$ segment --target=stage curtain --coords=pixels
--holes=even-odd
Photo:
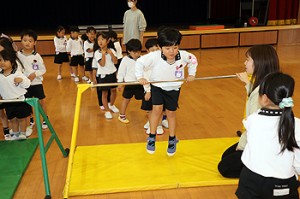
[[[299,4],[299,0],[270,0],[269,3],[269,8],[268,21],[267,25],[288,25],[297,24],[297,19]]]

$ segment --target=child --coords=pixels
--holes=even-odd
[[[116,50],[116,54],[118,61],[117,65],[116,63],[115,65],[118,71],[118,69],[120,64],[123,57],[121,44],[120,43],[118,39],[117,34],[115,31],[111,30],[109,32],[110,38],[113,43]]]
[[[45,99],[45,95],[43,86],[42,81],[43,83],[43,76],[46,72],[46,68],[43,60],[39,53],[35,49],[36,44],[38,36],[36,32],[30,29],[22,30],[21,37],[21,43],[23,48],[17,52],[18,57],[22,63],[24,67],[24,74],[30,79],[31,83],[30,87],[25,95],[26,98],[30,98],[35,97],[39,99],[39,102],[46,115],[47,113],[47,109]],[[44,120],[42,123],[42,128],[44,129],[49,128]],[[32,115],[30,119],[31,126],[33,126],[34,122]]]
[[[84,41],[84,47],[85,65],[85,72],[86,70],[89,74],[89,77],[87,81],[87,83],[91,83],[91,80],[93,80],[92,64],[94,53],[94,46],[96,34],[96,29],[93,27],[87,27],[86,32],[87,38],[88,39]],[[86,78],[85,79],[86,81]]]
[[[94,50],[94,58],[96,62],[93,66],[95,70],[93,70],[97,83],[117,83],[116,74],[116,69],[115,64],[118,62],[112,41],[109,38],[108,32],[104,31],[97,34],[96,39]],[[102,92],[102,102],[105,110],[105,114],[104,114],[106,119],[112,119],[112,113],[108,110],[112,110],[115,114],[116,113],[120,112],[114,104],[116,97],[116,86],[107,86],[105,87],[99,87],[98,90]],[[110,106],[107,99],[108,91],[109,90],[111,91]],[[98,97],[99,99],[99,94]]]
[[[151,91],[149,83],[148,85],[144,85],[145,92],[145,96],[142,101],[142,104],[141,109],[147,111],[148,113],[148,120],[144,127],[146,129],[146,134],[150,134],[149,121],[150,116],[151,118],[152,110],[152,106]],[[153,52],[154,51],[159,50],[159,48],[157,38],[150,38],[145,42],[145,46],[147,53]],[[162,119],[157,128],[157,129],[156,133],[159,135],[164,133],[164,131],[162,127],[168,128],[168,122],[166,118],[167,118],[165,111],[164,109]],[[149,77],[151,73],[151,70],[147,70],[149,71],[145,71],[145,77]]]
[[[179,50],[179,46],[181,41],[182,35],[177,29],[173,28],[166,28],[161,31],[158,37],[158,43],[161,50],[149,53],[139,58],[136,62],[136,76],[139,82],[143,85],[148,84],[148,82],[144,77],[144,71],[150,69],[151,73],[149,81],[153,82],[158,81],[172,81],[185,78],[184,71],[186,64],[188,67],[188,76],[186,81],[193,81],[195,77],[198,63],[196,57],[192,54],[183,50]],[[162,113],[163,107],[165,107],[169,123],[169,139],[167,153],[170,156],[174,155],[176,151],[176,145],[178,141],[176,138],[176,111],[178,104],[180,89],[183,82],[163,82],[161,83],[152,83],[151,85],[152,105],[153,103],[152,114],[150,120],[150,134],[147,140],[147,152],[151,154],[155,153],[156,130]]]
[[[0,103],[0,116],[2,124],[4,136],[5,140],[10,140],[9,128],[9,124],[6,113],[5,112],[5,105],[4,103]],[[0,42],[0,51],[6,50],[10,52],[11,53],[16,53],[15,49],[14,48],[12,39],[6,35],[2,34],[1,33]],[[1,69],[0,69],[1,72],[3,70]]]
[[[0,95],[3,100],[8,100],[25,99],[24,94],[28,91],[26,90],[30,85],[30,80],[23,74],[18,70],[17,57],[15,52],[6,50],[2,50],[0,53],[0,65],[1,69],[0,76]],[[26,139],[26,118],[30,115],[31,109],[30,105],[25,102],[13,102],[11,103],[5,103],[4,105],[8,120],[10,121],[12,132],[5,135],[5,140],[17,140]]]
[[[120,66],[117,75],[117,81],[120,82],[132,82],[137,81],[135,74],[135,64],[136,60],[140,57],[142,48],[142,46],[141,42],[137,39],[132,39],[127,42],[126,46],[126,50],[128,54],[128,55],[123,58],[120,64]],[[126,117],[125,113],[131,98],[135,95],[135,99],[140,100],[144,99],[143,98],[143,92],[144,90],[142,85],[127,85],[124,87],[123,94],[123,99],[120,112],[118,119],[123,123],[127,124],[129,121]],[[120,91],[122,87],[123,86],[119,86]]]
[[[280,69],[278,56],[276,50],[270,45],[255,45],[248,49],[246,53],[246,60],[244,63],[246,68],[246,72],[240,73],[236,73],[239,79],[246,84],[246,89],[248,97],[246,104],[246,117],[255,112],[260,108],[260,104],[258,102],[258,97],[259,85],[262,81],[264,77],[270,73],[274,72],[278,72]],[[242,169],[243,165],[241,161],[241,156],[244,148],[247,142],[246,132],[244,132],[241,137],[238,143],[235,144],[230,147],[223,153],[222,158],[218,166],[219,172],[225,177],[234,178],[238,178]],[[249,80],[248,76],[250,75],[253,77]]]
[[[57,28],[56,35],[54,38],[55,54],[54,59],[54,63],[57,64],[58,68],[58,71],[57,80],[61,80],[62,78],[61,71],[63,62],[69,62],[69,58],[68,54],[66,50],[67,38],[65,35],[65,28],[62,26],[58,26]],[[70,71],[71,77],[74,76],[72,72],[72,68],[70,66]]]
[[[244,125],[247,130],[247,144],[242,155],[242,161],[244,165],[240,175],[238,188],[235,194],[240,198],[276,198],[299,199],[298,188],[298,183],[295,174],[300,174],[300,151],[299,147],[300,141],[300,119],[294,117],[292,109],[293,105],[294,79],[289,75],[278,72],[271,73],[264,78],[259,87],[259,104],[263,107],[243,120]]]
[[[137,5],[137,0],[127,0],[128,6],[130,9],[125,12],[123,18],[123,26],[124,24],[123,33],[123,44],[126,44],[129,40],[133,38],[138,39],[143,43],[143,36],[147,26],[147,23],[145,19],[144,15],[141,10],[137,8],[136,3]]]
[[[78,66],[79,64],[80,71],[82,75],[82,80],[86,81],[89,79],[85,76],[84,65],[84,57],[83,42],[81,38],[79,36],[79,28],[76,26],[71,26],[70,28],[70,32],[71,32],[69,40],[67,42],[66,48],[67,52],[69,52],[71,56],[70,65],[72,67],[72,71],[75,76],[74,80],[75,82],[79,82]]]

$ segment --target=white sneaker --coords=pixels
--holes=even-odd
[[[100,108],[103,112],[105,109],[105,107],[104,106],[100,106]]]
[[[114,105],[111,106],[109,103],[109,109],[113,111],[114,113],[118,113],[119,111],[119,109]]]
[[[62,78],[61,74],[60,76],[59,74],[57,77],[57,80],[61,80]]]
[[[75,82],[79,82],[79,78],[77,77],[75,77],[74,80]]]
[[[25,135],[27,136],[25,137],[29,137],[32,133],[33,131],[31,126],[27,126]]]
[[[164,132],[163,128],[160,124],[159,126],[157,126],[156,134],[158,135],[162,135]]]
[[[5,134],[4,136],[5,140],[11,140],[11,134]]]
[[[42,123],[42,129],[47,129],[48,127],[47,123],[44,121]]]
[[[72,73],[69,75],[73,78],[76,77],[74,73]]]
[[[88,81],[90,79],[88,77],[84,76],[82,78],[83,81]]]
[[[92,82],[90,79],[86,82],[89,84],[93,83]]]
[[[26,135],[22,133],[14,133],[12,134],[11,135],[11,140],[22,140],[26,139]]]
[[[111,111],[107,111],[106,113],[105,111],[105,118],[108,119],[112,119],[113,118],[111,113],[109,112]]]
[[[158,126],[156,132],[157,135],[162,135],[164,132],[163,128],[161,127],[163,126]],[[149,127],[146,131],[146,135],[147,133],[149,136],[150,132],[150,128]]]
[[[162,126],[165,128],[169,128],[168,121],[167,119],[163,120],[162,121]]]
[[[148,129],[150,124],[149,123],[149,119],[145,125],[144,124],[144,129]]]

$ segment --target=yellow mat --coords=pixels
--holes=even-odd
[[[168,157],[166,153],[167,141],[160,142],[156,142],[156,152],[151,155],[147,153],[145,148],[146,143],[121,144],[88,146],[77,146],[74,156],[73,167],[70,182],[69,196],[73,196],[135,191],[163,189],[186,187],[221,185],[238,184],[238,179],[227,179],[222,177],[217,170],[218,163],[224,150],[239,140],[236,138],[210,138],[208,139],[184,140],[180,140],[177,146],[177,153],[172,157]]]

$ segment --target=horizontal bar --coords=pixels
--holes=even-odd
[[[90,87],[101,87],[110,86],[127,85],[137,85],[141,84],[137,81],[133,81],[135,82],[123,82],[111,83],[107,83],[95,84]],[[204,77],[200,77],[194,79],[196,80],[209,80],[216,79],[231,78],[235,78],[238,76],[234,75],[226,75],[222,76],[216,76]],[[157,83],[174,82],[183,82],[188,80],[186,79],[178,79],[180,80],[164,81],[153,81],[148,83]]]
[[[24,99],[15,99],[11,100],[0,100],[0,103],[4,103],[17,102],[23,102],[26,100]]]

